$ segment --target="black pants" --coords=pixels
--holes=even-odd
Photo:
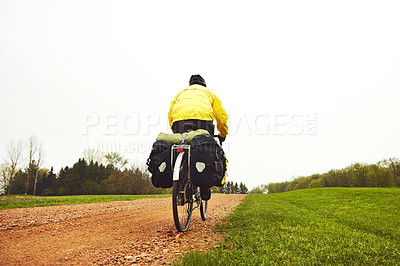
[[[200,120],[196,119],[190,119],[186,120],[183,120],[174,122],[172,126],[172,129],[173,133],[182,133],[187,132],[193,130],[202,129],[206,130],[211,134],[209,135],[214,136],[214,126],[213,121]]]

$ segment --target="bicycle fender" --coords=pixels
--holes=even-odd
[[[182,151],[178,156],[175,163],[174,168],[173,177],[173,181],[178,181],[179,179],[179,175],[182,159],[184,154]]]

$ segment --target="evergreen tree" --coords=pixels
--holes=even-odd
[[[248,192],[248,189],[245,184],[241,182],[239,186],[239,194],[248,194],[249,190]]]

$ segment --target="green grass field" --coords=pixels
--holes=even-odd
[[[36,196],[22,195],[0,196],[0,210],[16,208],[37,207],[45,206],[64,205],[74,204],[91,203],[95,203],[117,201],[126,201],[149,198],[162,197],[171,197],[171,194],[162,194],[158,195],[88,195],[66,196]]]
[[[384,188],[321,188],[319,189],[308,189],[269,195],[252,194],[248,195],[243,203],[216,229],[229,232],[226,238],[211,251],[203,254],[194,252],[184,256],[182,264],[187,265],[268,265],[272,264],[309,265],[400,265],[400,189]]]

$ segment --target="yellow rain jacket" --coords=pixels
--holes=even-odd
[[[217,120],[217,128],[220,133],[221,137],[225,137],[228,133],[228,123],[227,121],[228,117],[226,111],[222,106],[220,100],[212,91],[205,87],[197,84],[194,84],[180,91],[174,98],[171,103],[170,109],[168,115],[170,128],[174,122],[189,119],[196,119],[210,121]]]

